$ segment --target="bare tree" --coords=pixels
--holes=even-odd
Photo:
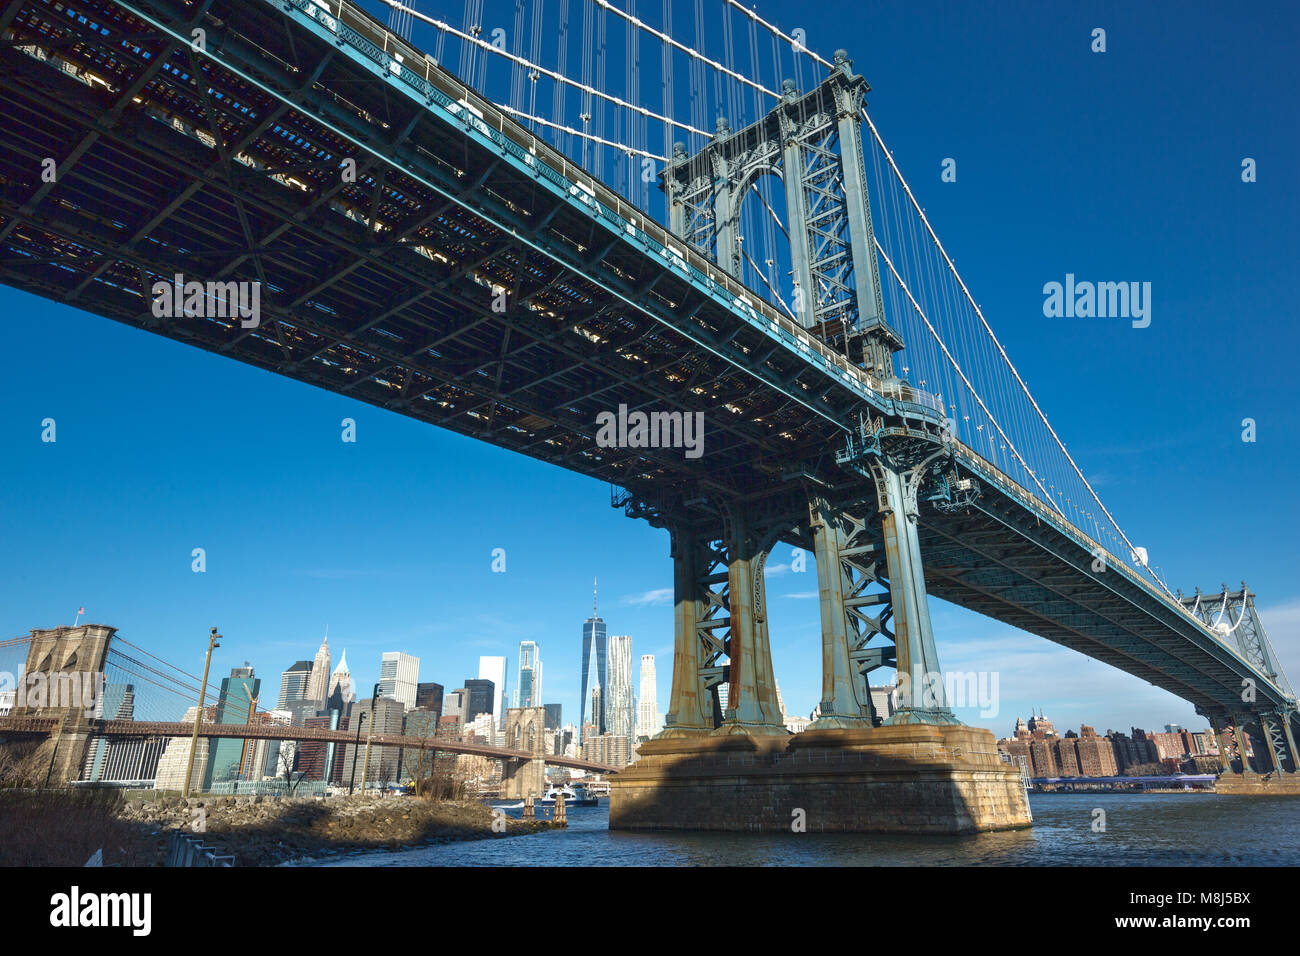
[[[287,794],[292,797],[297,786],[301,781],[303,774],[299,773],[296,777],[294,767],[297,756],[297,747],[286,748],[285,741],[281,741],[278,753],[278,775],[283,777],[286,782]]]

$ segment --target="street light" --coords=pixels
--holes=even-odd
[[[210,631],[210,639],[205,660],[205,664],[198,705],[195,719],[190,751],[188,756],[187,769],[183,790],[183,797],[188,799],[191,791],[191,780],[194,764],[201,719],[203,712],[211,658],[213,649],[220,646],[219,642],[222,637],[214,625]]]
[[[354,740],[354,746],[352,766],[350,775],[349,796],[353,794],[355,779],[357,752],[359,748],[360,720],[358,720],[356,727],[356,734]],[[376,683],[372,691],[371,708],[371,724],[373,724],[373,719],[375,700],[380,690],[380,683]],[[368,732],[367,750],[366,755],[367,767],[363,768],[363,793],[365,784],[365,774],[368,768],[370,737]]]
[[[367,744],[363,768],[363,795],[364,797],[368,776],[368,769],[373,731],[374,716],[375,708],[381,687],[380,683],[375,683],[372,693],[369,724],[367,730]]]

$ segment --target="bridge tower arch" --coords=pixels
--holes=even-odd
[[[784,187],[791,276],[790,308],[799,324],[834,345],[880,380],[896,379],[892,358],[905,344],[885,318],[863,152],[861,110],[869,86],[863,77],[854,73],[846,51],[838,50],[833,69],[818,87],[800,96],[792,80],[785,80],[779,104],[759,121],[733,133],[725,117],[718,119],[713,139],[692,157],[679,142],[659,179],[668,199],[670,230],[733,275],[742,275],[741,211],[753,184],[765,175],[779,176]]]
[[[58,720],[54,730],[38,750],[38,760],[48,760],[46,782],[60,785],[79,778],[93,732],[92,722],[102,705],[105,666],[115,628],[101,625],[82,625],[32,631],[23,673],[18,677],[21,693],[12,712],[14,717],[52,717]]]
[[[508,708],[506,712],[506,739],[514,749],[524,749],[535,755],[531,760],[513,758],[503,761],[502,788],[502,799],[523,799],[529,796],[541,796],[545,791],[544,736],[545,710],[541,707]]]

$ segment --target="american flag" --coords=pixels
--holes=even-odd
[[[78,611],[78,615],[86,614],[85,613],[85,609],[84,607],[80,607]]]

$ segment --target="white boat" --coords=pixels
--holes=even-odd
[[[567,785],[560,787],[551,785],[545,794],[540,798],[539,802],[546,805],[556,804],[557,794],[563,793],[566,806],[592,806],[598,804],[598,798],[593,794],[589,793],[586,787],[581,787],[577,790]]]

